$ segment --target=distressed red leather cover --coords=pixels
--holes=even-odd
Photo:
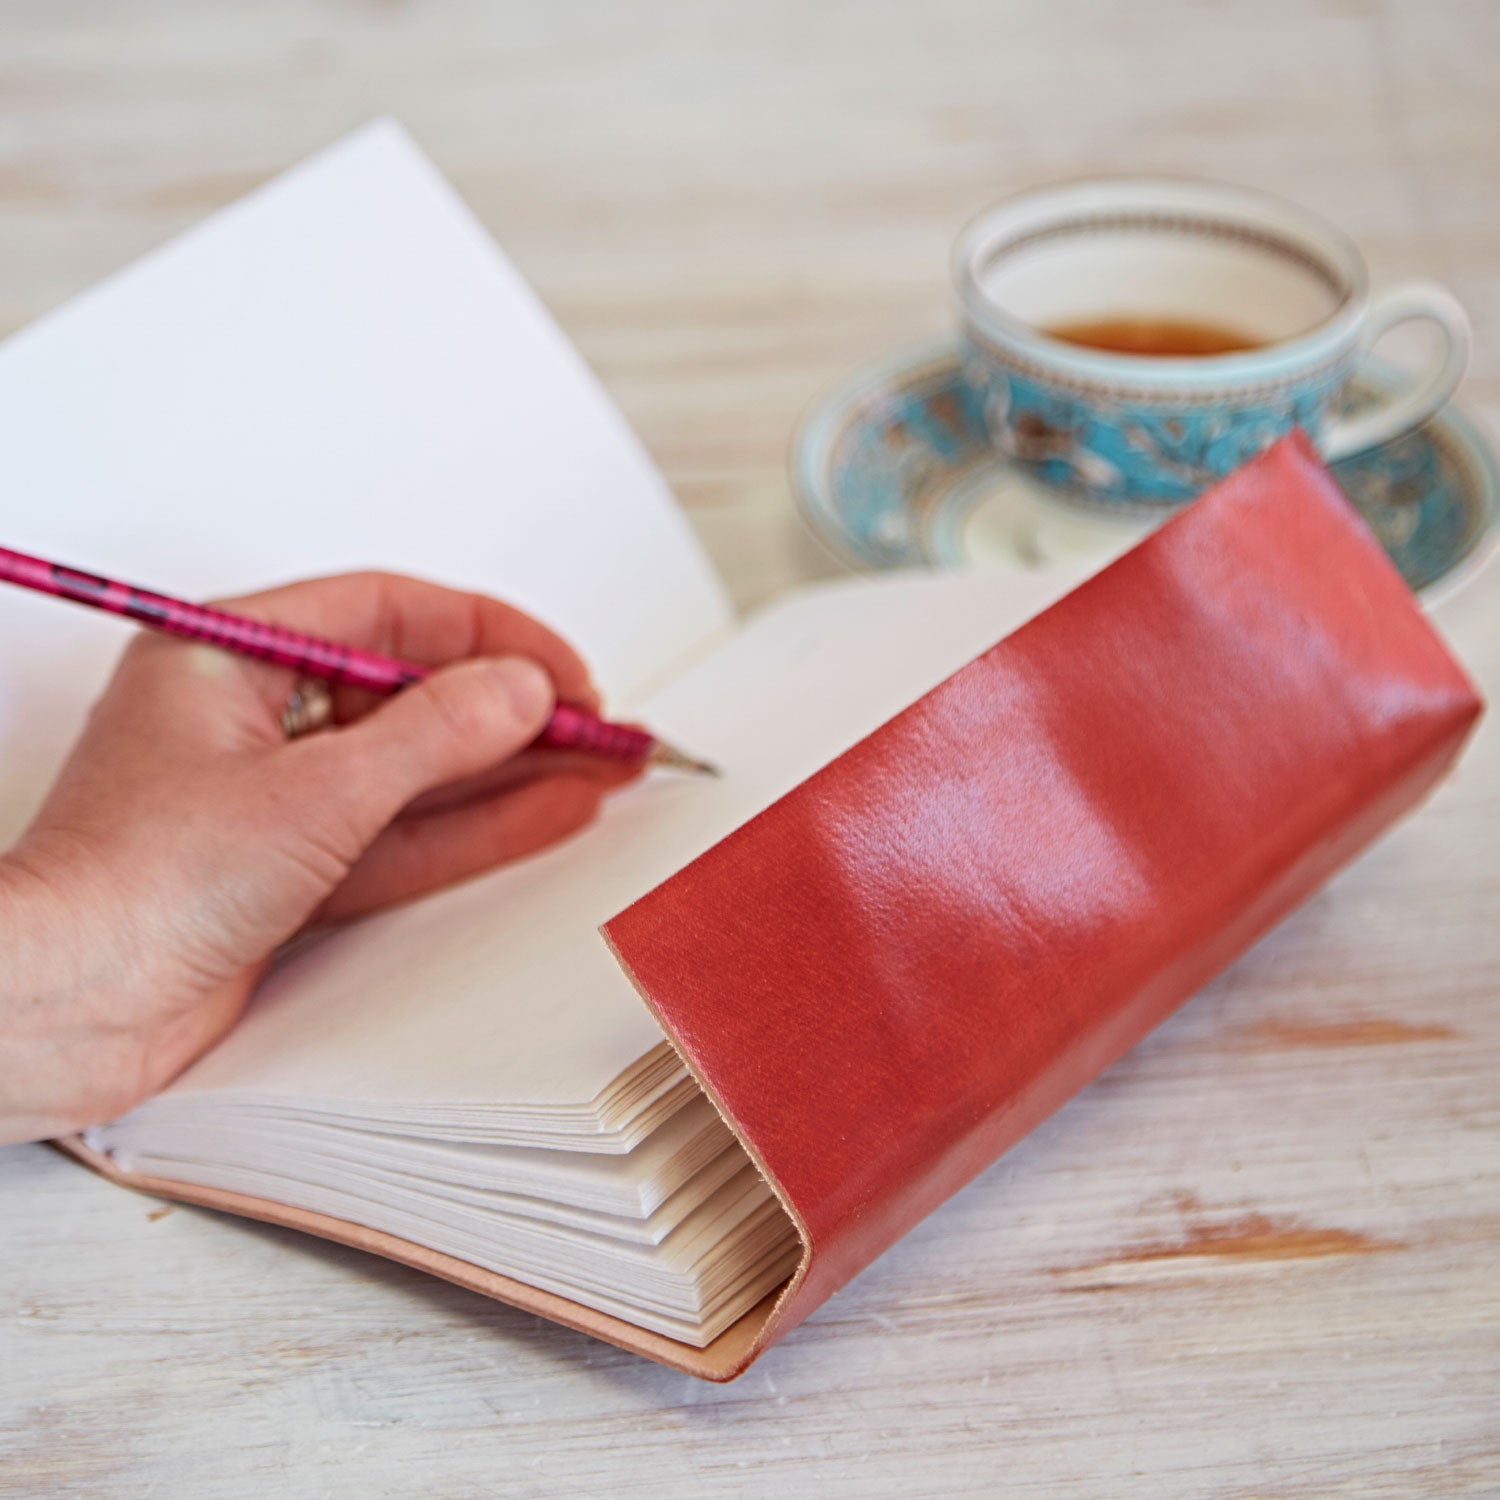
[[[1476,694],[1309,446],[1298,436],[1277,444],[1087,583],[954,676],[606,925],[607,941],[783,1200],[805,1240],[804,1260],[784,1294],[711,1377],[728,1378],[1114,1060],[1418,800],[1448,768],[1481,708]]]

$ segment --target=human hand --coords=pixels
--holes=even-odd
[[[289,742],[278,724],[295,676],[290,670],[146,633],[128,649],[35,822],[0,864],[0,1141],[46,1137],[116,1117],[161,1087],[232,1027],[274,950],[311,923],[349,918],[457,880],[560,839],[591,819],[603,794],[635,772],[594,758],[528,747],[558,699],[598,707],[583,664],[567,645],[535,620],[493,600],[390,575],[361,574],[309,581],[225,603],[224,608],[442,669],[390,700],[336,688],[333,727]]]

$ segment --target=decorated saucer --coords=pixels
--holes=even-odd
[[[982,567],[1032,571],[1091,555],[1103,560],[1133,544],[1171,511],[1160,510],[1119,517],[1053,491],[1015,469],[987,445],[977,397],[962,378],[958,348],[952,340],[915,349],[860,372],[825,397],[802,423],[793,449],[794,486],[803,515],[822,540],[845,561],[864,571],[906,567]],[[1475,574],[1500,537],[1500,471],[1488,442],[1472,422],[1451,405],[1424,426],[1390,443],[1332,465],[1332,471],[1411,587],[1430,598],[1447,595]],[[1398,371],[1366,365],[1345,397],[1349,412],[1402,384]]]

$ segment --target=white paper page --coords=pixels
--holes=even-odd
[[[299,576],[371,566],[495,593],[541,616],[580,646],[607,692],[622,693],[660,673],[730,618],[719,584],[651,463],[591,374],[485,231],[399,127],[383,121],[362,130],[15,336],[0,351],[0,544],[192,598],[246,591]],[[19,590],[0,587],[0,849],[23,827],[130,629],[117,620]]]
[[[560,847],[330,937],[270,979],[236,1031],[174,1084],[169,1096],[214,1089],[442,1105],[496,1103],[571,1104],[591,1099],[662,1036],[595,930],[609,918],[1087,576],[1093,564],[1041,577],[927,575],[829,584],[799,592],[749,621],[727,644],[637,710],[652,726],[724,767],[722,780],[658,774],[614,797],[597,823]]]

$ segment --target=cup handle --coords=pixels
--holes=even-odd
[[[1395,325],[1424,319],[1437,325],[1444,343],[1439,359],[1416,388],[1351,419],[1334,419],[1325,429],[1320,445],[1324,458],[1333,462],[1390,441],[1429,419],[1451,398],[1467,366],[1472,342],[1470,323],[1458,300],[1442,286],[1426,282],[1407,282],[1390,289],[1376,299],[1366,319],[1360,343],[1361,360]]]

